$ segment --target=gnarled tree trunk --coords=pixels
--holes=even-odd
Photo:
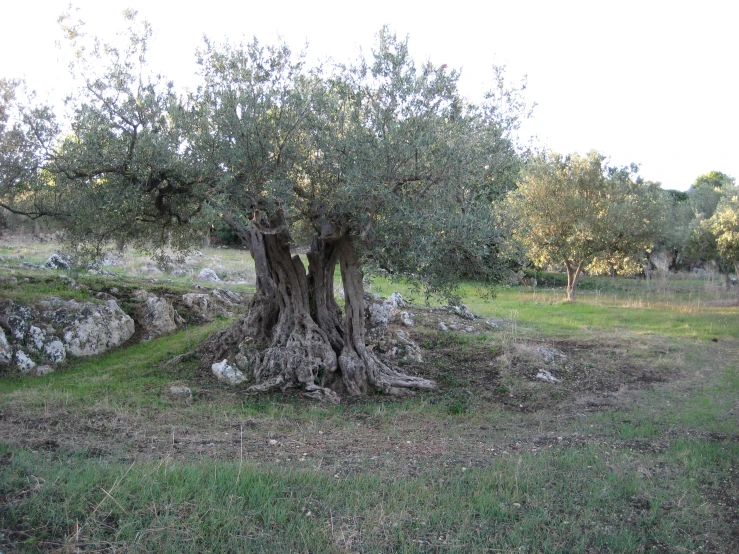
[[[197,353],[203,363],[208,365],[226,359],[244,373],[251,383],[250,390],[256,392],[300,386],[312,397],[327,397],[336,401],[338,392],[357,396],[372,389],[396,395],[409,388],[435,389],[435,383],[425,379],[406,375],[392,368],[378,358],[365,344],[365,331],[363,278],[355,248],[350,237],[328,242],[315,237],[307,256],[309,263],[308,272],[299,257],[290,254],[290,238],[281,220],[272,220],[268,231],[261,231],[253,227],[240,230],[252,253],[257,274],[256,293],[250,304],[248,313],[227,329],[215,334],[197,349]],[[334,297],[334,272],[337,261],[340,265],[344,289],[345,319]]]
[[[346,320],[344,339],[344,347],[339,357],[339,361],[343,382],[350,394],[356,395],[367,391],[369,385],[385,393],[400,393],[402,389],[414,388],[421,389],[436,389],[435,383],[425,379],[406,375],[390,367],[379,359],[365,343],[363,275],[360,268],[354,244],[350,238],[343,238],[338,245],[340,266],[342,279],[344,285]]]

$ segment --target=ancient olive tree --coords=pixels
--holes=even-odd
[[[563,156],[555,153],[540,154],[530,159],[517,189],[509,194],[509,205],[518,219],[516,234],[527,250],[530,258],[538,265],[562,265],[566,269],[568,281],[566,291],[568,300],[573,301],[579,276],[585,268],[597,272],[611,271],[632,272],[642,269],[639,263],[653,244],[662,215],[659,199],[659,187],[635,177],[636,167],[607,167],[605,157],[595,151],[583,157],[576,155]]]
[[[225,184],[218,190],[233,197],[218,205],[234,208],[225,219],[250,247],[257,269],[257,291],[249,314],[231,329],[213,338],[200,349],[206,360],[218,360],[238,348],[234,363],[255,381],[255,391],[296,384],[317,392],[317,386],[356,395],[373,389],[393,393],[405,388],[434,388],[432,381],[403,374],[378,358],[365,342],[362,262],[368,261],[397,275],[414,275],[432,289],[449,289],[456,275],[465,270],[489,276],[499,270],[495,253],[496,234],[489,203],[461,199],[495,178],[504,179],[515,152],[508,133],[486,107],[468,106],[457,90],[457,74],[427,63],[418,69],[409,55],[407,44],[383,30],[372,58],[327,74],[290,74],[291,90],[281,92],[275,108],[267,111],[275,117],[269,139],[255,141],[250,128],[264,109],[254,101],[255,47],[243,52],[211,53],[205,61],[207,92],[214,98],[203,104],[215,112],[204,119],[219,127],[201,138],[205,146],[215,137],[220,145],[198,147],[204,153],[224,149],[216,158]],[[307,271],[299,257],[290,255],[291,227],[299,223],[308,228],[312,238]],[[343,314],[334,297],[334,268],[339,264],[344,303]],[[259,167],[246,167],[251,160],[259,160]],[[262,101],[268,96],[261,92],[255,100]]]
[[[247,376],[255,392],[298,385],[312,395],[359,394],[373,390],[395,393],[407,388],[434,389],[434,382],[402,373],[377,357],[365,341],[362,262],[423,281],[430,289],[451,291],[456,277],[464,273],[493,279],[502,274],[498,253],[501,244],[487,190],[512,180],[517,158],[511,134],[519,114],[490,101],[475,107],[457,93],[458,73],[428,63],[417,68],[406,45],[384,29],[371,59],[329,70],[309,69],[284,46],[264,47],[258,44],[216,47],[208,42],[199,57],[203,85],[185,97],[177,96],[169,82],[141,77],[147,36],[132,33],[128,52],[110,48],[104,72],[86,76],[70,132],[49,156],[48,170],[68,197],[68,237],[78,245],[93,245],[95,250],[118,238],[142,245],[185,247],[215,216],[223,219],[250,249],[257,273],[256,290],[248,314],[228,329],[212,337],[197,350],[204,364],[227,359]],[[291,253],[294,230],[312,236],[307,269],[302,259]],[[339,264],[344,303],[342,311],[335,298],[334,270]],[[519,93],[514,89],[502,90],[512,98]]]

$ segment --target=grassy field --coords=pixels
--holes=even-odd
[[[529,552],[656,552],[739,552],[739,309],[735,294],[708,278],[666,277],[652,280],[586,279],[575,304],[562,303],[562,288],[502,287],[495,299],[481,298],[473,285],[462,287],[466,303],[479,320],[460,321],[437,305],[411,307],[417,324],[408,331],[423,349],[424,363],[405,365],[404,370],[438,380],[441,389],[401,400],[379,396],[346,400],[337,406],[314,403],[295,391],[258,397],[219,384],[194,362],[162,367],[162,363],[187,350],[230,321],[221,320],[75,363],[42,378],[0,378],[0,552],[12,552]],[[226,274],[245,276],[250,272],[241,252],[202,250],[208,263],[218,256]],[[128,278],[151,284],[144,258],[131,257],[124,267]],[[0,246],[0,253],[11,266],[19,256],[43,258],[46,252],[20,254],[16,246]],[[375,278],[370,289],[384,296],[395,290],[412,294],[398,284]],[[555,385],[535,379],[541,369],[552,371],[561,381]],[[171,384],[191,387],[191,398],[169,393]],[[439,322],[459,323],[459,331],[439,331]],[[193,282],[182,275],[169,282],[183,288]],[[249,287],[239,278],[233,287]],[[541,352],[556,353],[548,361]]]

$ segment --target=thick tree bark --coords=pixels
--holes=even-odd
[[[335,244],[327,243],[316,236],[312,239],[311,247],[307,254],[309,265],[308,280],[310,299],[310,312],[312,317],[327,334],[332,347],[337,352],[341,352],[344,346],[342,314],[340,308],[336,302],[334,292],[334,272],[338,258],[338,250]]]
[[[344,286],[346,319],[344,339],[344,347],[339,357],[339,361],[343,382],[350,394],[356,395],[367,391],[369,385],[373,386],[376,390],[392,394],[401,394],[403,390],[412,388],[432,390],[436,388],[436,384],[430,380],[406,375],[390,367],[379,359],[365,344],[364,305],[363,277],[353,243],[349,237],[340,241],[338,245],[341,274]]]
[[[351,238],[342,238],[330,243],[314,237],[308,256],[309,266],[308,272],[298,256],[291,256],[289,235],[280,220],[270,221],[268,233],[250,227],[247,238],[255,264],[257,277],[256,290],[247,314],[227,329],[215,334],[195,351],[206,365],[226,359],[244,373],[251,384],[249,391],[258,392],[299,386],[311,397],[337,399],[336,393],[362,394],[372,390],[398,395],[408,388],[435,389],[435,382],[403,374],[384,363],[365,344],[364,295],[361,272],[356,251]],[[342,319],[341,311],[334,298],[334,271],[338,260],[340,264],[344,293],[346,318]]]

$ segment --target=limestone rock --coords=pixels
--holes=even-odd
[[[51,362],[55,364],[59,364],[63,362],[66,358],[66,351],[62,342],[58,339],[54,339],[44,344],[44,353]]]
[[[369,327],[374,327],[391,324],[400,324],[406,326],[413,326],[414,324],[411,313],[399,309],[410,305],[402,297],[399,293],[395,292],[383,301],[378,295],[365,295],[365,304]]]
[[[401,294],[397,292],[393,292],[388,298],[385,303],[395,308],[400,308],[407,307],[411,304],[404,300]]]
[[[53,253],[47,260],[42,267],[49,269],[56,269],[71,270],[71,263],[67,260],[57,253]]]
[[[11,338],[17,341],[20,341],[24,339],[33,315],[32,310],[28,307],[15,304],[11,302],[7,304],[8,308],[7,311],[4,309],[0,310],[0,314],[4,311],[8,314],[6,320],[11,334]]]
[[[132,292],[132,298],[140,302],[146,302],[150,296],[150,293],[144,289],[138,289]]]
[[[198,279],[202,281],[209,282],[220,282],[220,279],[216,273],[212,269],[208,268],[203,268],[198,275]]]
[[[185,305],[198,315],[206,319],[209,319],[217,315],[221,315],[226,313],[225,309],[216,301],[212,295],[199,293],[188,293],[181,296]]]
[[[12,350],[8,341],[5,334],[4,330],[0,327],[0,367],[5,367],[10,365],[13,359],[13,355]]]
[[[451,305],[445,307],[448,312],[452,314],[456,315],[463,319],[469,320],[473,320],[477,319],[477,316],[471,313],[466,305]]]
[[[539,370],[536,377],[539,380],[554,384],[561,382],[561,380],[553,376],[549,371],[543,370]]]
[[[15,353],[14,359],[16,367],[24,374],[34,374],[37,364],[26,355],[26,353],[21,350],[17,350]]]
[[[384,304],[370,303],[368,307],[368,313],[370,321],[370,325],[374,327],[388,324],[390,319],[389,312],[389,307],[383,303]]]
[[[567,360],[567,356],[562,352],[554,348],[549,348],[541,346],[537,348],[537,353],[544,359],[545,363],[559,362],[563,362]]]
[[[176,319],[176,313],[171,303],[167,299],[151,295],[146,300],[144,306],[144,314],[141,320],[142,325],[146,331],[145,340],[149,340],[175,330],[177,328]]]
[[[79,357],[97,355],[117,346],[129,339],[134,334],[134,321],[117,304],[114,300],[110,300],[104,305],[85,303],[81,309],[69,317],[69,325],[63,330],[63,341],[69,354]]]
[[[44,348],[44,344],[46,341],[46,334],[39,328],[33,325],[31,325],[28,330],[27,344],[33,351],[37,352],[41,352]]]
[[[401,324],[405,326],[410,327],[414,325],[414,322],[409,312],[403,311],[397,311],[394,315],[393,321],[396,321]]]
[[[423,360],[420,347],[409,337],[403,329],[399,329],[394,332],[385,325],[369,329],[366,336],[367,344],[372,347],[375,352],[386,358],[411,362],[421,363]]]
[[[243,298],[238,293],[225,289],[211,289],[211,295],[223,304],[230,305],[240,304],[243,303]]]
[[[242,372],[228,364],[228,362],[225,358],[222,362],[212,364],[211,369],[217,379],[230,385],[237,385],[241,383],[246,382],[246,378]]]

